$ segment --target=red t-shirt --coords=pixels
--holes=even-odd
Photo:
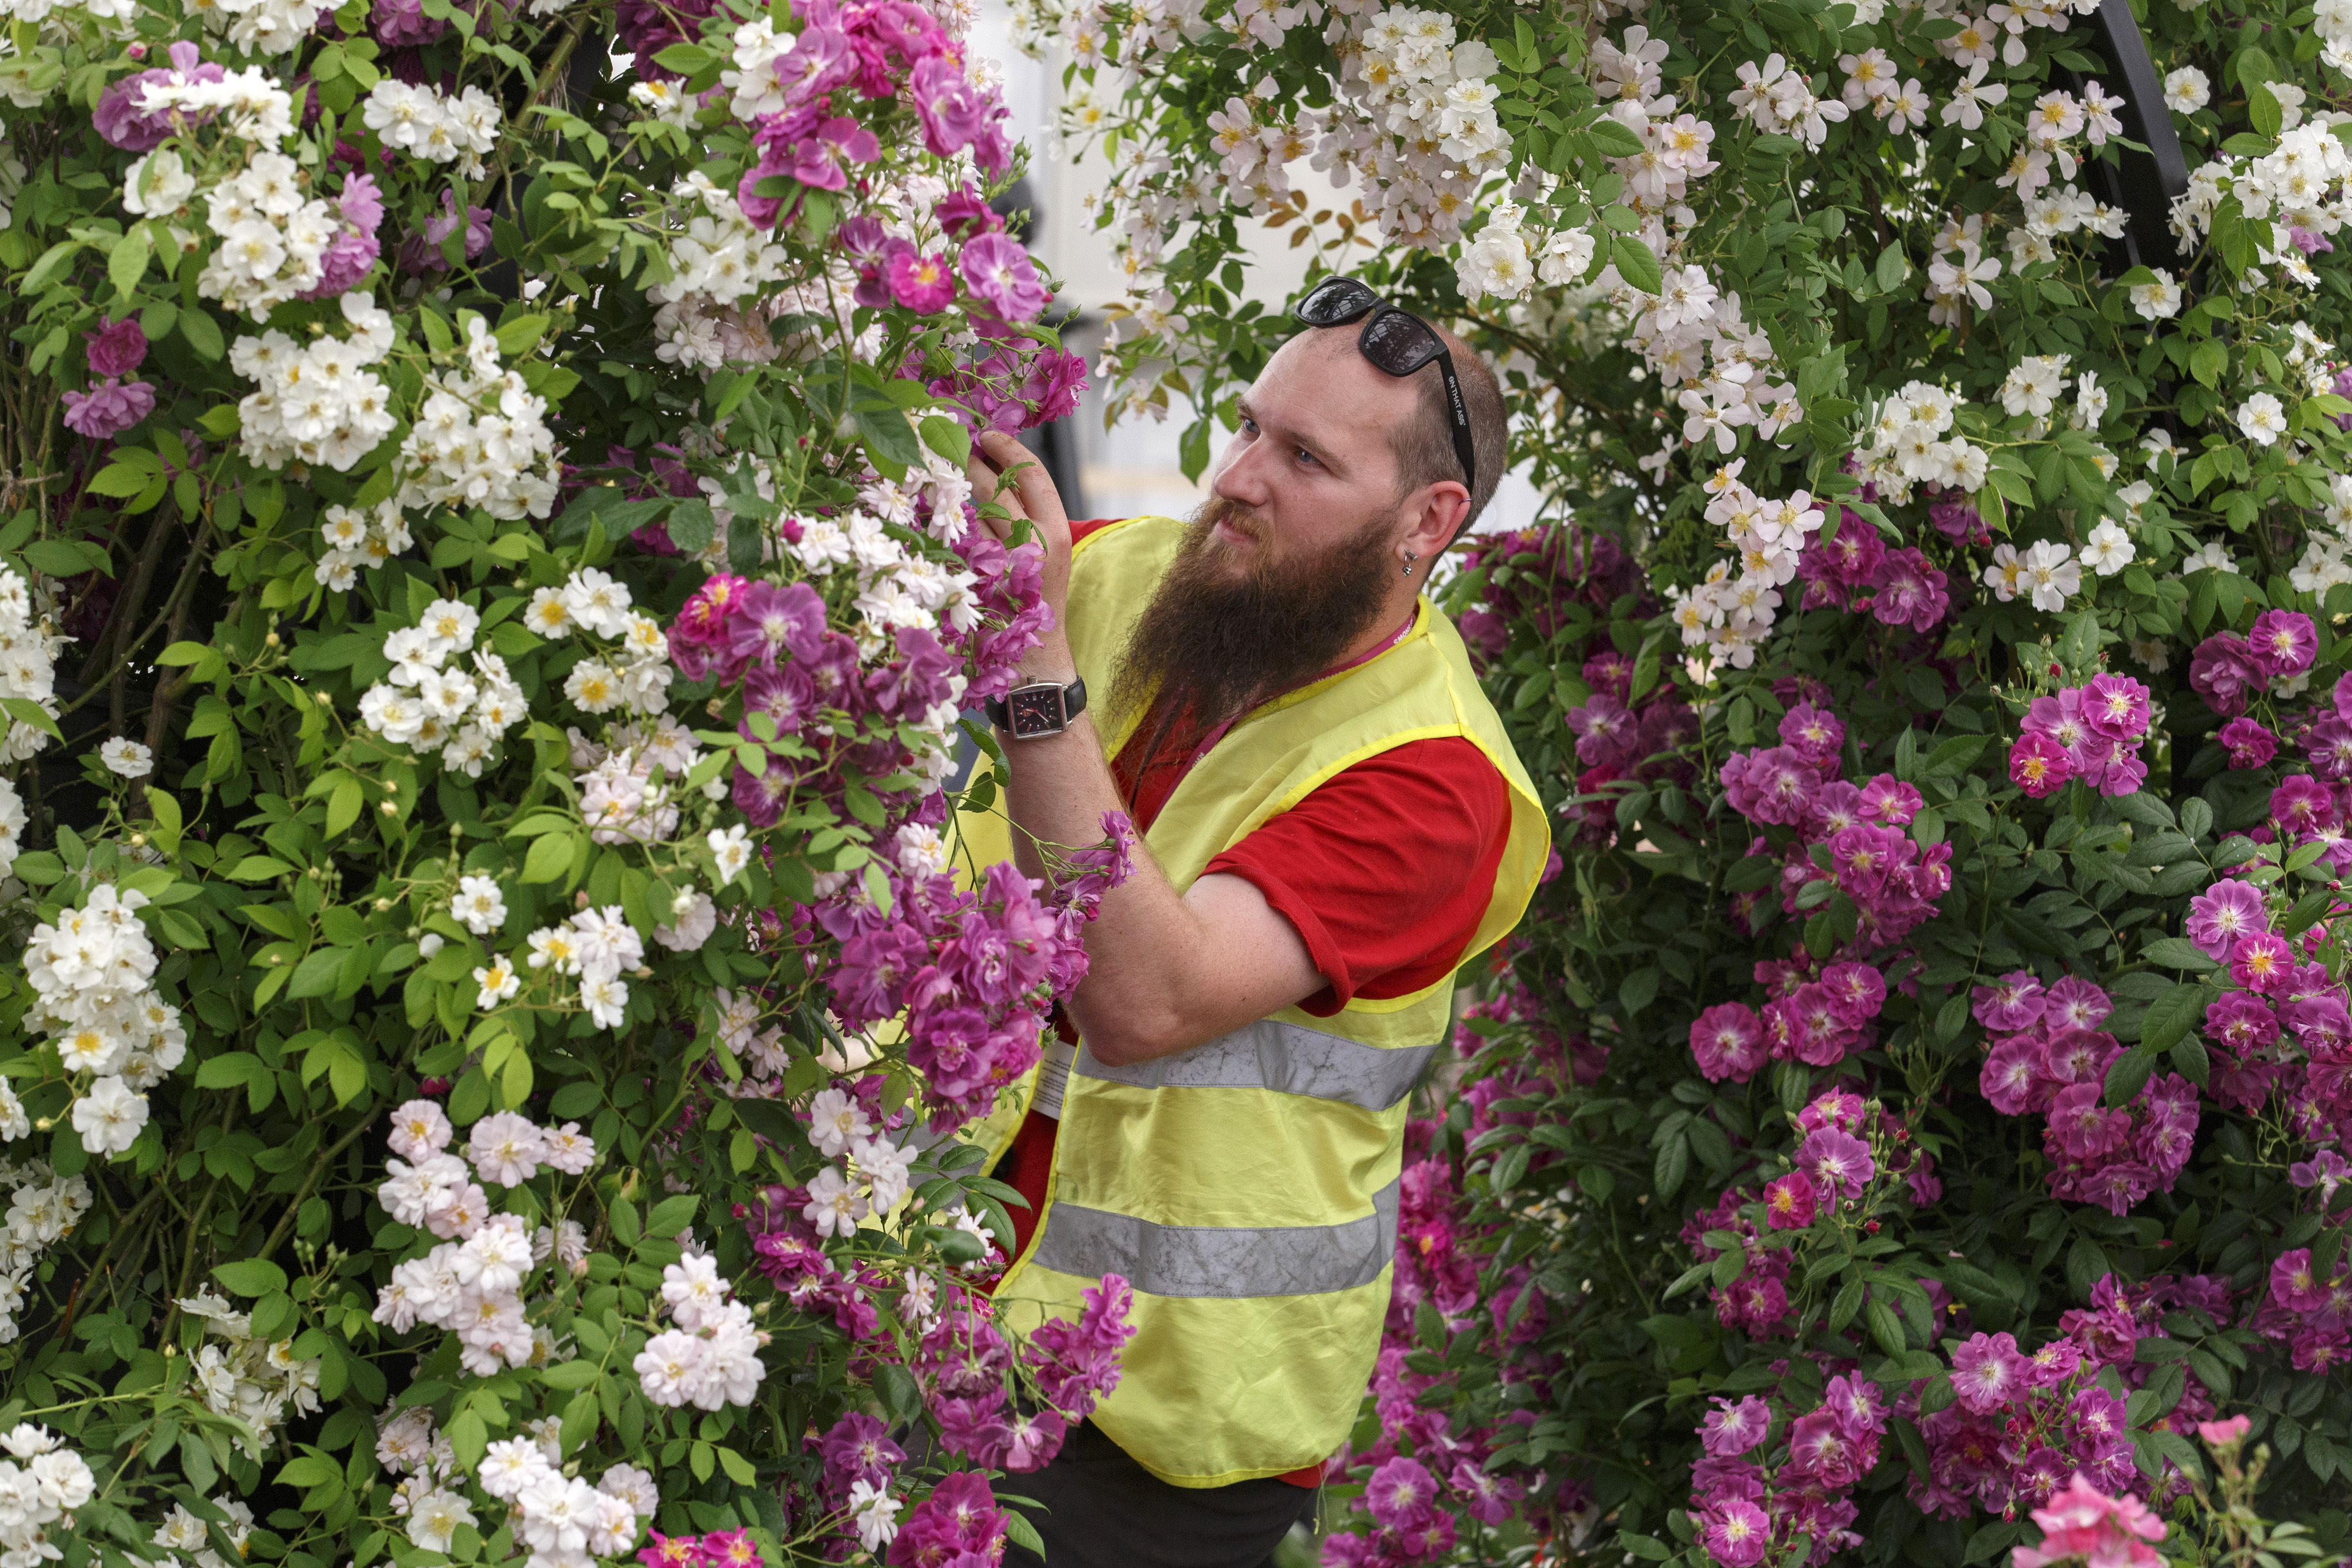
[[[1297,931],[1326,986],[1298,1005],[1316,1017],[1335,1015],[1354,998],[1384,998],[1408,995],[1440,981],[1458,965],[1487,906],[1511,822],[1508,789],[1496,767],[1466,737],[1412,741],[1348,768],[1214,857],[1201,874],[1234,874],[1248,880]],[[1140,779],[1133,744],[1113,759],[1113,777],[1139,831],[1147,831],[1211,737],[1179,721]],[[1029,1201],[1030,1208],[1010,1210],[1015,1229],[1013,1257],[1026,1248],[1043,1204],[1056,1123],[1032,1112],[1004,1158],[998,1175]],[[1081,538],[1110,519],[1073,523],[1073,539]],[[1315,1486],[1320,1473],[1312,1469],[1284,1478]]]

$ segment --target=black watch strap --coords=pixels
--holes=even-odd
[[[985,698],[983,706],[992,725],[1021,739],[1060,734],[1070,722],[1085,711],[1088,697],[1083,677],[1058,688],[1046,682],[1016,688],[1005,697]],[[1058,715],[1051,712],[1054,703],[1038,700],[1058,695]]]

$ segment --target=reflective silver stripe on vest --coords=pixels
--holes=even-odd
[[[1393,1258],[1398,1224],[1399,1185],[1393,1181],[1374,1196],[1374,1214],[1329,1227],[1223,1228],[1168,1226],[1060,1201],[1048,1207],[1033,1260],[1039,1266],[1060,1273],[1089,1277],[1115,1271],[1140,1291],[1165,1297],[1236,1299],[1324,1294],[1370,1284]]]
[[[1140,1087],[1252,1088],[1349,1103],[1375,1112],[1384,1111],[1406,1097],[1440,1045],[1392,1048],[1374,1047],[1289,1022],[1264,1019],[1194,1049],[1131,1066],[1108,1067],[1082,1048],[1075,1069],[1082,1077]]]

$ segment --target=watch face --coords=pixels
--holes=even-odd
[[[1066,728],[1063,689],[1059,685],[1046,685],[1018,688],[1009,694],[1007,700],[1011,733],[1016,739],[1060,735]]]

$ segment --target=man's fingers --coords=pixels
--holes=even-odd
[[[979,447],[998,470],[1009,473],[1024,510],[1033,518],[1061,514],[1061,499],[1042,463],[1014,438],[994,431],[985,431],[980,435]]]

